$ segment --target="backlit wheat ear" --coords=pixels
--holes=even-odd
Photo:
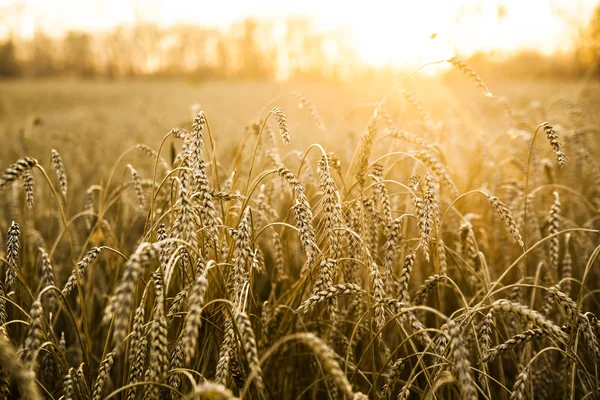
[[[526,390],[526,384],[529,374],[528,367],[524,367],[519,374],[514,384],[513,389],[510,396],[510,400],[521,400],[525,398]]]
[[[0,369],[7,377],[18,391],[22,399],[35,400],[41,400],[42,398],[39,392],[35,372],[23,364],[9,340],[2,335],[0,335]]]
[[[429,244],[431,240],[432,226],[432,219],[431,209],[425,205],[423,198],[418,196],[414,196],[413,200],[413,204],[415,209],[415,214],[417,218],[417,224],[419,228],[420,241],[419,243],[422,248],[425,257],[428,262],[430,259]]]
[[[478,255],[477,247],[471,223],[466,220],[459,228],[460,237],[461,241],[461,252],[464,259],[468,261],[472,261]]]
[[[225,319],[224,334],[224,338],[220,348],[218,361],[216,366],[215,381],[220,384],[227,385],[230,375],[231,357],[232,359],[235,342],[235,332],[230,318]]]
[[[178,139],[186,139],[189,134],[185,129],[179,128],[174,128],[170,130],[168,134]]]
[[[431,143],[409,132],[403,130],[399,130],[395,129],[391,134],[392,137],[402,140],[420,147],[429,152],[436,152],[438,151],[435,146]]]
[[[62,290],[63,295],[66,296],[70,293],[77,283],[77,276],[82,277],[85,273],[90,264],[96,259],[103,248],[95,247],[90,249],[82,259],[76,265],[64,286]]]
[[[437,180],[442,182],[450,190],[450,194],[455,197],[458,196],[458,190],[446,168],[442,162],[434,156],[431,152],[425,151],[418,151],[412,154],[424,163],[431,172],[433,173]]]
[[[6,294],[4,286],[2,282],[0,282],[0,336],[8,337],[8,333],[6,328],[4,325],[7,321],[8,318],[6,306]],[[0,388],[3,386],[0,382]],[[0,377],[2,374],[0,372]],[[1,390],[0,393],[1,395]]]
[[[444,242],[441,238],[439,236],[436,242],[436,247],[438,259],[438,263],[439,273],[446,276],[448,275],[448,265],[446,253],[446,250]]]
[[[284,252],[282,244],[280,235],[274,230],[272,235],[273,249],[273,264],[274,280],[276,283],[286,279],[285,270]]]
[[[497,357],[526,343],[543,338],[548,336],[548,332],[538,328],[527,330],[512,337],[505,342],[486,351],[483,356],[479,361],[480,364],[484,364],[489,362],[493,362]]]
[[[74,381],[74,377],[76,373],[75,369],[74,368],[70,368],[67,374],[64,379],[63,384],[63,392],[64,400],[74,400],[75,398]]]
[[[311,293],[311,296],[316,294],[321,291],[326,289],[332,286],[334,282],[334,279],[337,262],[336,260],[323,258],[320,264],[319,271],[319,275],[317,281],[316,281]]]
[[[408,288],[410,277],[412,273],[412,270],[415,259],[415,254],[411,253],[406,256],[404,260],[401,275],[399,281],[399,301],[405,302],[409,302],[409,297]]]
[[[393,276],[393,272],[397,257],[397,246],[402,239],[401,230],[402,226],[402,222],[401,218],[397,218],[392,221],[388,231],[384,248],[384,282],[386,286],[386,290],[388,293],[392,293]]]
[[[168,369],[171,371],[177,369],[184,368],[185,364],[183,348],[183,340],[178,340],[176,345],[171,354],[170,361]],[[167,379],[167,384],[173,388],[179,391],[181,384],[181,374],[171,372]]]
[[[570,237],[570,233],[565,235],[564,255],[561,266],[561,286],[562,290],[567,296],[571,296],[572,280],[571,282],[572,274],[572,260],[570,251],[569,247]]]
[[[168,341],[168,325],[164,309],[164,295],[159,288],[155,305],[153,318],[149,334],[149,351],[148,355],[149,363],[144,380],[149,382],[156,383],[162,382],[166,376],[169,364]],[[146,398],[158,399],[161,389],[158,385],[150,385],[146,387]]]
[[[339,258],[342,251],[343,239],[343,235],[340,229],[342,225],[342,214],[338,202],[338,196],[334,180],[332,178],[329,163],[327,156],[321,156],[318,167],[320,186],[323,191],[322,201],[323,207],[323,212],[325,216],[325,224],[326,234],[329,240],[331,251],[331,257],[335,259]]]
[[[88,386],[83,369],[85,363],[81,363],[78,368],[74,376],[74,384],[79,388],[79,392],[83,395],[80,397],[89,398],[90,396],[90,389]]]
[[[290,133],[287,121],[287,118],[283,112],[280,108],[275,107],[271,110],[278,124],[279,132],[282,138],[284,146],[291,142]]]
[[[327,346],[324,342],[312,333],[298,334],[301,341],[310,347],[315,356],[319,359],[322,368],[325,374],[329,376],[337,387],[341,390],[343,394],[351,398],[355,398],[353,390],[347,378],[335,358],[335,354],[332,349]]]
[[[19,224],[13,221],[7,232],[7,252],[6,256],[8,264],[5,274],[5,289],[9,292],[12,288],[17,277],[16,270],[17,272],[19,267],[20,247],[20,229]]]
[[[128,359],[131,365],[133,364],[136,356],[136,352],[139,348],[139,344],[145,331],[144,326],[144,321],[145,313],[144,308],[140,306],[136,310],[132,325],[131,336],[130,334],[129,350]]]
[[[412,93],[405,89],[401,89],[400,92],[405,99],[416,109],[418,113],[422,123],[427,124],[431,124],[432,120],[431,116],[427,112],[422,104]]]
[[[459,325],[456,324],[454,320],[448,320],[448,333],[450,337],[450,346],[455,367],[458,377],[458,383],[463,399],[467,399],[474,400],[478,399],[478,395],[472,373],[470,369],[469,354],[462,337]]]
[[[577,328],[582,335],[584,341],[587,346],[590,353],[598,360],[600,360],[600,347],[590,322],[586,316],[580,312],[577,303],[564,293],[559,290],[558,285],[555,285],[548,290],[549,293],[555,300],[567,313],[570,317],[574,316]]]
[[[92,228],[92,223],[94,219],[94,215],[95,191],[97,188],[95,185],[90,187],[86,190],[86,194],[84,200],[84,209],[86,213],[85,217],[86,225],[88,230]]]
[[[374,178],[377,184],[374,188],[373,194],[373,198],[377,200],[377,203],[380,203],[383,215],[383,228],[385,233],[392,222],[392,215],[390,199],[388,190],[384,182],[382,182],[383,174],[383,167],[378,162],[377,166],[381,168],[376,177],[374,173]]]
[[[25,348],[27,351],[24,356],[23,360],[26,367],[33,371],[36,371],[38,353],[43,342],[43,309],[41,304],[39,301],[35,301],[32,305],[30,315],[31,320],[26,338],[25,339]]]
[[[494,316],[492,310],[486,314],[479,327],[478,335],[479,347],[479,353],[484,355],[488,353],[492,343],[492,336],[491,338]],[[489,390],[489,380],[487,374],[490,372],[488,367],[485,363],[480,365],[481,372],[477,373],[477,377],[478,381],[481,385],[484,390]]]
[[[513,303],[507,300],[498,300],[492,306],[494,310],[513,313],[521,318],[537,325],[547,333],[550,335],[555,336],[566,341],[568,336],[557,326],[546,318],[541,314],[519,303]]]
[[[278,220],[279,216],[277,212],[269,203],[269,201],[265,192],[265,184],[261,185],[259,194],[255,200],[257,207],[261,212],[265,214],[266,218],[269,220]]]
[[[305,193],[305,188],[295,174],[285,167],[281,166],[277,171],[279,176],[283,177],[294,192],[296,196],[296,201],[293,207],[293,211],[299,231],[300,244],[308,259],[309,264],[317,257],[318,253],[317,242],[316,237],[312,223],[313,215],[310,205]]]
[[[9,186],[13,183],[23,175],[25,171],[29,171],[39,163],[36,159],[29,157],[25,157],[22,159],[20,159],[15,163],[8,167],[4,172],[2,178],[0,178],[0,191]]]
[[[205,381],[194,388],[193,393],[194,395],[193,399],[199,398],[200,399],[204,398],[218,400],[237,400],[238,398],[234,396],[232,392],[227,388],[221,384],[215,382]]]
[[[298,107],[306,109],[309,113],[313,119],[319,130],[325,130],[326,128],[320,115],[315,107],[307,98],[297,91],[293,91],[292,93],[298,101]]]
[[[205,276],[202,275],[197,278],[192,287],[189,296],[189,302],[190,306],[183,331],[183,336],[182,340],[183,344],[183,352],[186,365],[190,365],[196,351],[199,332],[199,329],[201,325],[201,314],[208,282]]]
[[[386,296],[384,285],[381,275],[379,271],[379,267],[373,262],[371,269],[372,269],[371,276],[372,280],[373,296],[373,300],[375,304],[374,315],[375,313],[375,320],[377,332],[381,332],[385,325],[385,307],[383,301]]]
[[[50,286],[54,286],[54,276],[53,269],[50,258],[47,252],[40,246],[39,251],[42,262],[42,289]],[[47,309],[53,312],[56,299],[56,294],[52,290],[46,292],[44,298],[47,303]]]
[[[27,206],[29,209],[33,209],[34,199],[34,184],[33,175],[31,174],[31,170],[25,170],[22,175],[24,190],[25,188],[25,194]]]
[[[369,120],[366,131],[364,133],[361,137],[357,156],[356,169],[356,181],[362,186],[364,186],[367,171],[372,147],[374,143],[378,130],[376,115],[373,115]]]
[[[476,83],[486,97],[493,97],[493,96],[489,89],[480,76],[467,64],[463,61],[457,57],[454,57],[446,61],[448,61]]]
[[[561,143],[559,139],[558,135],[554,129],[553,126],[546,122],[542,125],[547,138],[555,154],[560,167],[562,168],[566,165],[567,159],[565,155],[561,150]]]
[[[136,193],[139,208],[144,209],[145,199],[140,177],[138,173],[131,164],[126,165],[130,171],[131,175],[132,181],[133,186]]]
[[[155,159],[159,158],[158,159],[159,164],[167,171],[171,169],[170,168],[166,160],[158,154],[155,150],[148,146],[144,144],[138,143],[135,147],[138,151],[146,155]]]
[[[203,160],[200,160],[198,167],[194,175],[200,197],[200,216],[204,226],[207,227],[206,231],[209,236],[208,244],[214,247],[217,247],[219,236],[219,232],[217,227],[218,223],[218,218],[213,195],[208,178],[205,171],[205,165]]]
[[[142,332],[142,336],[136,342],[136,346],[129,351],[132,359],[130,363],[130,367],[129,382],[134,384],[143,379],[144,369],[146,363],[148,343],[146,336]],[[127,400],[134,400],[136,397],[137,390],[139,386],[131,386],[127,393]]]
[[[504,203],[494,196],[487,196],[493,208],[500,217],[500,218],[504,223],[511,237],[522,247],[524,247],[524,243],[515,221],[512,215]]]
[[[418,289],[413,298],[413,303],[416,305],[420,305],[424,304],[426,300],[428,295],[431,291],[439,283],[444,281],[448,279],[448,277],[444,275],[433,275],[426,279],[420,288]]]
[[[400,381],[400,376],[403,370],[406,363],[406,359],[400,358],[391,366],[387,374],[386,382],[382,388],[381,395],[381,400],[391,400],[391,396],[394,390],[395,385]]]
[[[124,273],[120,283],[117,288],[114,300],[110,302],[108,306],[114,313],[114,320],[113,343],[119,346],[122,344],[128,330],[129,322],[129,316],[132,310],[134,291],[141,271],[146,269],[155,255],[155,250],[148,243],[142,243],[125,264],[124,269]]]
[[[254,332],[252,328],[250,320],[247,314],[243,312],[238,312],[235,317],[236,323],[240,332],[246,356],[250,370],[256,372],[254,383],[260,393],[264,393],[264,384],[262,370],[259,361],[258,352]]]
[[[344,295],[350,295],[363,292],[360,286],[356,284],[346,283],[342,283],[331,286],[316,293],[300,305],[300,307],[295,311],[300,314],[305,314],[309,312],[318,304],[324,301]]]
[[[418,340],[426,347],[433,349],[437,348],[437,345],[433,344],[431,338],[426,330],[426,328],[417,317],[412,310],[408,309],[405,303],[396,299],[387,299],[385,302],[390,311],[394,316],[399,318],[402,323],[410,327],[414,332]]]
[[[380,107],[377,113],[377,118],[381,120],[389,130],[395,130],[395,125],[394,120],[392,117],[384,107]]]
[[[250,247],[251,235],[251,230],[250,207],[247,207],[244,211],[237,230],[234,232],[235,246],[233,254],[232,267],[230,278],[228,282],[228,292],[232,299],[236,299],[242,289],[243,283],[246,279],[249,273],[252,256]]]
[[[561,204],[558,193],[554,191],[554,201],[552,206],[550,212],[548,220],[549,230],[549,234],[554,236],[550,238],[549,244],[550,262],[553,269],[558,270],[559,264],[560,242],[560,238],[558,234],[559,230],[560,217],[561,211]]]
[[[92,400],[99,400],[103,398],[103,393],[106,382],[110,379],[110,375],[114,362],[114,358],[116,354],[116,349],[114,349],[110,352],[109,352],[101,363],[98,372],[96,380],[93,387],[92,394]]]
[[[57,150],[52,149],[52,158],[53,166],[59,180],[60,191],[66,201],[67,193],[67,184],[68,186],[67,178],[65,170],[63,163],[62,158]]]

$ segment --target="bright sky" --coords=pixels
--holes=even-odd
[[[394,0],[343,1],[338,0],[90,0],[0,0],[0,38],[11,30],[30,37],[38,26],[52,35],[59,35],[69,29],[100,31],[107,30],[119,24],[132,24],[140,21],[157,23],[163,27],[179,23],[194,23],[226,29],[231,23],[249,16],[271,18],[290,15],[312,16],[318,29],[326,31],[348,27],[353,34],[349,41],[364,61],[374,65],[418,63],[458,54],[467,55],[481,49],[511,51],[518,49],[535,49],[548,53],[569,48],[578,28],[586,24],[598,0]],[[437,33],[436,40],[430,40],[432,33]]]

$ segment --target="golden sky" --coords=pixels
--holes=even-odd
[[[103,31],[120,24],[133,24],[137,22],[153,22],[163,26],[186,23],[207,25],[225,29],[234,21],[247,17],[275,18],[290,15],[311,16],[317,29],[325,31],[344,29],[351,35],[347,40],[365,62],[375,65],[398,65],[420,63],[459,54],[465,56],[482,49],[508,51],[523,49],[536,49],[546,53],[568,49],[579,29],[586,24],[598,0],[421,0],[401,1],[383,0],[353,1],[313,0],[241,0],[51,0],[0,0],[0,37],[11,31],[26,37],[32,35],[37,27],[52,35],[59,35],[69,29]],[[433,33],[437,34],[436,40],[429,40]]]

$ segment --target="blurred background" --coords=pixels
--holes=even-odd
[[[0,77],[64,77],[120,79],[135,77],[184,77],[197,80],[226,79],[255,79],[284,81],[298,79],[346,81],[360,79],[388,78],[395,71],[412,69],[424,63],[457,55],[467,59],[481,74],[490,69],[508,78],[577,78],[586,74],[599,75],[598,63],[600,31],[600,10],[596,0],[546,0],[440,1],[430,0],[406,2],[387,1],[351,2],[342,5],[336,1],[310,0],[299,2],[258,0],[253,2],[227,0],[210,2],[183,0],[118,1],[104,0],[0,0]]]

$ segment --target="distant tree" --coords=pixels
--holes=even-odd
[[[593,12],[586,29],[581,32],[578,45],[576,51],[578,59],[588,71],[594,75],[599,76],[600,74],[600,4],[598,4]]]
[[[82,77],[88,77],[93,76],[95,71],[94,66],[94,58],[91,47],[92,41],[91,35],[87,33],[69,31],[64,39],[64,69],[66,73]]]
[[[267,60],[262,52],[261,45],[261,24],[253,18],[247,18],[234,28],[234,35],[238,36],[237,45],[237,49],[240,73],[243,77],[256,78],[264,78],[269,76],[271,60]]]
[[[16,47],[12,38],[10,38],[5,42],[0,45],[0,77],[14,77],[20,75],[21,69],[16,57]]]
[[[57,53],[54,50],[54,45],[50,37],[40,30],[36,30],[32,43],[32,53],[28,68],[28,73],[37,76],[48,76],[57,73],[57,67],[55,58]]]

